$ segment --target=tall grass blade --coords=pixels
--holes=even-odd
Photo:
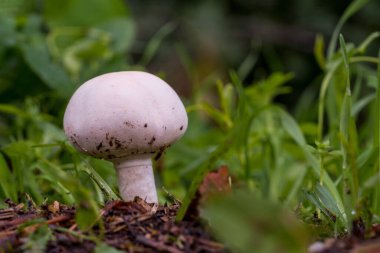
[[[360,53],[364,53],[369,45],[376,39],[380,36],[380,32],[375,32],[371,34],[358,46],[357,51]]]
[[[362,98],[354,104],[353,103],[351,114],[352,117],[356,117],[362,110],[374,100],[376,99],[376,94],[370,94]]]
[[[377,157],[377,161],[375,167],[374,174],[378,176],[379,178],[380,174],[380,50],[378,55],[377,76],[377,85],[375,105],[376,105],[375,110],[374,135],[373,142],[373,146],[376,148],[378,152]],[[373,202],[373,206],[375,213],[375,214],[379,215],[380,211],[380,184],[376,184],[375,193],[374,192]]]
[[[339,20],[334,30],[328,47],[327,56],[328,61],[330,61],[335,51],[337,45],[338,39],[338,37],[343,26],[347,20],[364,6],[368,3],[369,0],[354,0],[347,8]]]
[[[80,165],[80,169],[90,176],[89,177],[96,183],[96,184],[101,190],[104,196],[106,201],[119,199],[119,197],[115,194],[111,188],[107,183],[97,172],[88,162],[85,162],[85,165],[81,166]]]
[[[323,37],[321,34],[317,34],[314,45],[314,55],[317,62],[319,66],[322,70],[324,70],[326,66],[325,51],[324,53],[325,47],[325,45]]]
[[[171,22],[166,24],[160,29],[157,32],[154,36],[149,42],[145,50],[141,59],[140,64],[143,66],[147,66],[147,65],[152,59],[156,53],[160,46],[162,42],[167,36],[173,32],[176,27],[177,26],[173,23]]]
[[[16,201],[17,199],[17,190],[14,183],[13,182],[14,180],[11,172],[9,168],[3,155],[3,154],[0,153],[0,185],[6,197],[10,198],[11,200]]]
[[[285,111],[281,108],[277,107],[276,109],[280,115],[281,121],[283,127],[299,146],[303,152],[308,162],[312,168],[315,175],[317,177],[321,176],[323,182],[327,188],[330,192],[334,199],[340,212],[343,213],[344,207],[343,203],[338,190],[336,186],[326,171],[321,171],[321,166],[316,157],[312,153],[308,147],[305,138],[302,133],[298,125],[294,119]]]
[[[239,67],[237,73],[240,79],[241,80],[245,80],[245,79],[251,71],[255,65],[258,59],[259,54],[258,53],[253,46],[251,50],[245,59],[243,61]]]
[[[355,207],[357,203],[358,193],[358,184],[359,186],[357,170],[355,162],[356,160],[354,153],[354,148],[355,144],[352,137],[353,130],[353,122],[351,116],[351,98],[350,75],[349,60],[345,43],[344,39],[342,35],[340,35],[340,40],[341,54],[343,59],[344,67],[346,78],[346,89],[343,101],[340,122],[341,146],[343,157],[343,163],[342,167],[344,178],[344,185],[343,194],[345,202],[346,207],[347,221],[347,227],[351,229],[351,225],[353,218],[353,212],[355,211]]]
[[[329,87],[329,85],[333,77],[335,72],[341,63],[337,60],[330,68],[323,79],[321,86],[319,95],[318,108],[318,133],[317,140],[320,142],[324,141],[323,140],[323,136],[324,116],[326,94]]]

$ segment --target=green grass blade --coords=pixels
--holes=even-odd
[[[7,197],[14,201],[18,200],[17,199],[17,191],[16,184],[13,183],[14,179],[10,170],[3,155],[3,154],[0,153],[0,185],[5,195],[5,196],[2,197]]]
[[[0,112],[3,113],[12,114],[19,117],[27,117],[27,113],[24,111],[15,106],[7,104],[0,104]]]
[[[322,202],[316,192],[304,192],[305,196],[317,209],[322,211],[325,216],[328,217],[330,222],[334,222],[334,219],[332,215],[335,215],[327,208],[326,207]]]
[[[357,203],[359,183],[358,179],[358,175],[356,165],[356,157],[354,153],[355,145],[354,139],[352,135],[354,131],[354,124],[352,120],[351,113],[352,110],[351,105],[351,98],[350,75],[349,60],[345,43],[344,39],[342,35],[340,35],[340,39],[341,55],[343,59],[345,73],[346,83],[346,89],[343,101],[340,122],[341,145],[341,149],[343,156],[343,162],[342,167],[344,178],[344,184],[343,195],[346,209],[347,221],[347,227],[350,231],[353,218],[353,212]]]
[[[167,36],[173,32],[176,27],[177,26],[173,23],[171,22],[166,24],[160,29],[157,32],[149,42],[144,52],[140,62],[139,64],[143,66],[147,66],[147,65],[152,59],[156,53],[160,46],[162,42]]]
[[[324,40],[322,35],[321,34],[317,34],[314,45],[314,56],[319,66],[322,70],[324,70],[326,66],[325,51],[324,53],[325,47]]]
[[[376,92],[376,96],[375,105],[376,105],[375,112],[375,120],[374,133],[373,146],[379,148],[380,146],[380,50],[379,52],[378,62],[377,71],[377,79],[378,79]],[[379,158],[380,160],[380,155]]]
[[[322,142],[323,140],[323,135],[324,115],[326,94],[330,83],[333,77],[335,72],[341,63],[337,61],[331,67],[323,79],[320,90],[319,94],[318,109],[318,136],[317,141]]]
[[[124,251],[119,250],[105,243],[101,242],[98,242],[94,250],[94,253],[123,253]]]
[[[347,55],[345,43],[342,34],[340,37],[341,50],[343,58],[344,68],[346,72],[346,90],[343,102],[343,104],[340,122],[340,130],[342,134],[346,141],[349,139],[348,134],[349,123],[351,114],[351,99],[350,78],[350,71],[348,61],[348,57]],[[343,165],[344,163],[344,167],[347,167],[347,157],[347,153],[345,149],[343,148],[343,152],[344,160]]]
[[[237,73],[240,79],[241,80],[245,80],[245,79],[252,70],[256,63],[258,59],[259,55],[257,51],[253,48],[251,48],[250,52],[240,65],[238,69]]]
[[[111,188],[107,183],[97,172],[88,162],[85,162],[85,165],[79,166],[80,170],[84,171],[85,173],[89,175],[89,176],[96,184],[101,190],[105,197],[106,202],[107,201],[112,200],[116,200],[120,198],[115,194]]]
[[[189,113],[195,110],[203,111],[204,112],[212,119],[223,129],[227,129],[232,128],[233,124],[228,115],[205,102],[187,106],[186,109],[188,113]]]
[[[345,212],[344,211],[344,206],[338,190],[336,186],[326,171],[320,171],[321,168],[318,160],[312,153],[308,147],[305,139],[297,123],[286,111],[278,107],[276,108],[280,115],[281,121],[283,127],[299,146],[304,154],[305,157],[312,168],[315,176],[318,178],[321,176],[323,182],[327,188],[330,192],[337,204],[337,206],[341,213]]]
[[[369,45],[376,39],[380,36],[380,32],[375,32],[371,34],[358,46],[357,51],[360,53],[364,53]]]
[[[328,48],[327,55],[327,59],[330,61],[335,51],[337,45],[338,39],[339,34],[343,26],[348,19],[358,11],[365,5],[366,5],[369,0],[354,0],[347,8],[339,20],[333,32]]]
[[[376,99],[376,94],[370,94],[357,101],[354,105],[353,103],[351,114],[352,117],[356,117],[359,113],[361,111],[369,104],[374,100]]]
[[[299,171],[298,176],[295,182],[292,184],[291,189],[288,194],[286,198],[285,203],[290,203],[295,197],[299,192],[301,188],[303,182],[307,173],[307,169],[305,168],[300,170]]]
[[[376,148],[378,152],[376,165],[374,169],[374,174],[378,176],[379,178],[380,174],[380,50],[378,54],[377,76],[377,88],[376,92],[375,109],[375,114],[374,131],[373,146]],[[374,191],[373,198],[373,203],[374,213],[378,215],[379,215],[380,211],[380,184],[376,184],[375,193]]]
[[[316,186],[316,191],[321,201],[324,205],[327,208],[331,211],[335,213],[335,214],[344,221],[343,216],[338,207],[335,200],[325,186],[318,184]]]

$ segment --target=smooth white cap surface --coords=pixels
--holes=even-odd
[[[78,88],[70,100],[64,116],[64,130],[71,143],[80,151],[96,157],[111,160],[116,160],[130,156],[161,152],[184,134],[187,128],[188,121],[185,108],[175,91],[165,82],[159,78],[146,72],[130,71],[105,74],[91,79]]]

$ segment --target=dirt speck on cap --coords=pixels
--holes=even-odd
[[[156,137],[155,139],[154,135],[148,143],[149,145],[153,145],[154,141],[155,143]]]
[[[103,144],[103,142],[100,142],[96,147],[97,150],[100,150],[102,148]]]
[[[124,124],[129,127],[131,128],[135,128],[135,125],[128,121],[125,121]]]

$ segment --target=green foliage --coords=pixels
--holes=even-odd
[[[197,138],[208,144],[211,156],[191,168],[185,165],[191,161],[185,159],[177,166],[195,170],[193,179],[177,218],[181,219],[196,190],[206,173],[222,164],[228,165],[232,176],[236,181],[236,188],[252,189],[257,195],[273,203],[284,203],[288,208],[297,209],[304,217],[312,217],[315,215],[330,227],[330,233],[335,235],[350,230],[354,220],[360,217],[370,220],[378,218],[379,179],[378,175],[379,161],[379,107],[378,74],[370,67],[361,63],[378,63],[378,58],[364,55],[368,46],[378,37],[378,33],[373,33],[357,46],[350,43],[346,44],[341,34],[339,41],[340,48],[335,50],[333,38],[326,56],[324,54],[324,44],[322,36],[317,38],[315,49],[316,58],[324,74],[321,84],[318,102],[318,122],[298,122],[281,107],[272,102],[277,95],[291,92],[284,84],[291,78],[291,74],[274,73],[258,83],[242,85],[237,75],[231,73],[231,82],[223,85],[217,81],[216,89],[219,95],[219,102],[212,104],[199,98],[194,104],[188,107],[190,113],[197,111],[206,114],[218,128],[202,128],[208,132],[209,138],[196,132],[190,124],[189,132],[183,143],[189,145]],[[337,27],[338,33],[346,20],[363,6],[365,1],[355,1],[348,8]],[[180,157],[191,157],[190,153],[175,153]],[[228,96],[224,96],[222,90],[228,90]],[[222,233],[222,228],[216,228],[216,233]],[[203,90],[204,98],[207,98],[207,92]],[[243,229],[236,234],[248,232]],[[310,218],[304,220],[312,223]]]
[[[94,251],[94,253],[101,253],[105,252],[110,253],[120,253],[124,251],[121,251],[104,243],[98,243],[95,248]]]
[[[87,79],[105,72],[123,70],[130,68],[125,55],[132,43],[134,35],[134,28],[126,6],[122,1],[115,0],[110,4],[103,1],[43,1],[44,13],[38,13],[37,3],[27,4],[23,10],[15,8],[0,15],[0,100],[4,101],[0,106],[1,128],[5,129],[0,136],[0,195],[2,199],[9,198],[16,202],[23,200],[26,192],[38,205],[45,201],[57,200],[69,204],[77,204],[78,210],[76,220],[80,228],[87,229],[98,223],[99,210],[97,206],[107,200],[119,198],[114,192],[116,188],[115,172],[111,164],[82,156],[69,145],[61,127],[63,111],[68,99],[77,87]],[[88,14],[83,16],[83,6],[87,6]]]
[[[134,37],[134,27],[125,5],[122,1],[116,0],[111,2],[97,1],[82,1],[44,1],[44,11],[43,15],[36,12],[37,6],[31,5],[28,12],[23,14],[5,15],[0,15],[0,63],[4,71],[0,71],[0,81],[2,94],[22,95],[27,94],[46,93],[46,88],[50,89],[56,95],[67,99],[79,85],[91,77],[107,72],[127,69],[128,67],[125,57],[125,53],[131,45]],[[16,68],[23,72],[23,75],[14,75],[5,70]],[[37,84],[34,85],[26,85],[32,80]],[[84,8],[88,14],[83,15]]]
[[[327,226],[331,235],[349,231],[353,220],[362,217],[369,223],[380,218],[380,58],[366,55],[367,48],[379,37],[379,32],[372,33],[358,45],[346,42],[340,32],[345,22],[368,1],[356,0],[351,3],[336,27],[325,54],[325,40],[319,35],[316,39],[314,53],[323,75],[318,91],[309,87],[297,105],[296,111],[307,113],[307,117],[292,116],[284,107],[275,102],[277,97],[292,92],[287,83],[294,77],[293,73],[277,71],[257,81],[242,83],[255,66],[258,54],[253,49],[236,72],[231,71],[227,79],[215,72],[202,79],[189,54],[178,45],[177,49],[192,81],[193,93],[186,102],[189,119],[188,131],[181,141],[169,149],[157,166],[165,165],[157,173],[157,184],[184,201],[176,219],[182,219],[198,188],[206,174],[222,165],[228,165],[234,193],[212,200],[202,208],[202,217],[209,222],[217,237],[225,242],[230,249],[249,253],[253,246],[260,252],[279,252],[278,245],[285,252],[303,252],[309,233],[289,213],[292,209],[307,223],[317,227],[316,219]],[[76,205],[78,209],[76,220],[81,229],[87,230],[97,223],[101,231],[98,206],[108,200],[118,198],[115,172],[110,162],[86,157],[69,145],[62,129],[62,115],[69,97],[80,84],[92,77],[106,72],[142,68],[152,60],[162,42],[177,27],[172,23],[163,26],[149,42],[136,66],[130,60],[129,51],[134,39],[134,27],[128,9],[122,1],[43,1],[44,9],[42,14],[34,4],[21,5],[22,0],[0,14],[0,199],[9,198],[15,201],[23,201],[26,192],[38,204],[53,200]],[[42,250],[51,236],[47,226],[40,226],[25,250]],[[89,235],[87,238],[97,243],[96,252],[115,251]],[[160,201],[165,201],[165,194],[159,190]],[[90,8],[83,18],[83,6]],[[368,63],[378,65],[376,71]]]
[[[202,210],[202,216],[207,219],[211,227],[216,231],[216,235],[218,239],[226,243],[226,246],[233,252],[238,252],[247,253],[252,252],[252,249],[259,253],[284,252],[306,252],[311,237],[309,232],[304,225],[296,218],[294,214],[278,205],[257,197],[251,192],[238,192],[230,196],[210,200]]]
[[[44,2],[44,16],[50,26],[54,27],[59,26],[76,26],[91,27],[97,24],[102,23],[117,18],[122,18],[128,15],[128,11],[125,4],[119,0],[111,0],[106,2],[99,0],[83,0],[79,1],[73,0],[64,1],[53,0]],[[86,15],[82,12],[85,10],[87,11]]]

